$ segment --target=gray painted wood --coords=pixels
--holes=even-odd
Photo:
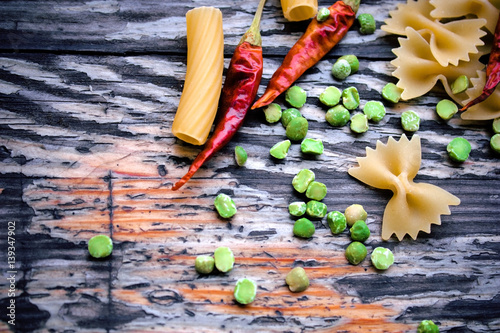
[[[16,223],[16,327],[8,327],[5,309],[11,300],[4,291],[0,297],[2,331],[77,332],[141,331],[184,332],[246,331],[299,332],[308,330],[354,332],[414,332],[421,319],[433,319],[444,332],[494,332],[500,330],[499,264],[500,242],[499,205],[500,181],[497,155],[490,150],[491,122],[469,122],[456,117],[445,123],[436,116],[434,106],[445,95],[439,86],[422,98],[387,106],[387,116],[363,135],[355,135],[347,128],[333,128],[324,121],[325,108],[317,100],[325,86],[358,87],[363,104],[370,100],[381,100],[380,91],[387,82],[396,82],[391,73],[392,48],[397,47],[397,38],[378,30],[375,35],[361,36],[356,24],[341,43],[296,82],[309,92],[308,104],[300,110],[310,123],[309,136],[323,139],[326,153],[314,159],[303,155],[295,143],[284,161],[271,160],[268,148],[285,137],[282,125],[267,125],[260,109],[249,113],[240,132],[177,193],[168,190],[183,174],[200,149],[175,139],[170,130],[183,86],[186,67],[185,11],[197,6],[210,5],[220,7],[224,16],[226,66],[238,40],[250,24],[256,2],[220,0],[214,1],[88,1],[4,1],[0,3],[0,207],[2,248],[7,248],[8,221]],[[377,141],[401,137],[400,113],[409,108],[421,114],[422,166],[416,180],[440,186],[462,199],[430,234],[420,233],[417,239],[381,241],[380,234],[383,210],[392,193],[368,187],[346,174],[368,147],[374,148]],[[330,210],[343,210],[352,203],[362,203],[366,209],[372,235],[367,242],[368,251],[379,245],[393,249],[397,263],[386,272],[375,271],[367,259],[358,266],[348,265],[343,252],[349,241],[348,231],[334,237],[323,220],[314,221],[318,230],[310,241],[292,237],[293,220],[287,212],[288,203],[305,198],[294,192],[290,181],[301,168],[311,168],[330,191],[324,201]],[[278,0],[267,0],[262,25],[265,65],[260,94],[285,54],[306,27],[306,23],[287,23],[282,17]],[[197,275],[193,266],[196,255],[212,253],[219,246],[230,246],[236,255],[235,269],[228,274]],[[339,83],[328,73],[337,56],[352,53],[359,56],[360,72]],[[97,261],[87,256],[87,240],[100,232],[112,236],[115,246],[111,259]],[[256,302],[249,306],[238,306],[231,295],[235,281],[242,277],[253,278],[259,286]],[[469,139],[474,149],[467,163],[455,164],[446,155],[446,144],[456,135]],[[289,292],[284,282],[285,274],[294,266],[305,266],[311,281],[310,289],[297,295]],[[232,195],[239,213],[229,221],[219,218],[213,208],[214,197],[222,192]],[[383,1],[363,1],[360,11],[374,14],[379,27],[400,1]],[[233,148],[241,144],[250,155],[245,167],[235,166]],[[8,290],[6,250],[0,256],[2,271],[1,290]]]

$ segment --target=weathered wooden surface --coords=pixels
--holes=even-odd
[[[0,1],[0,190],[2,293],[0,297],[1,331],[61,332],[65,331],[174,332],[256,331],[287,332],[315,331],[326,332],[414,332],[421,319],[433,319],[444,332],[494,332],[500,330],[500,205],[499,157],[489,149],[490,122],[440,121],[433,108],[443,95],[439,86],[425,97],[388,106],[386,118],[363,135],[354,135],[348,128],[334,129],[324,122],[325,111],[316,98],[326,85],[357,86],[363,102],[380,99],[381,87],[391,81],[391,49],[397,46],[397,38],[378,30],[375,35],[361,36],[355,27],[331,53],[297,82],[309,92],[308,104],[300,110],[310,121],[309,136],[324,139],[325,155],[312,159],[301,155],[298,145],[293,145],[286,160],[278,162],[269,158],[268,148],[285,137],[282,125],[267,125],[261,112],[251,112],[239,133],[178,192],[169,191],[170,185],[183,175],[200,148],[177,141],[169,131],[182,90],[186,65],[185,12],[194,6],[211,5],[222,8],[224,19],[226,66],[238,40],[250,24],[257,1],[88,1]],[[370,188],[348,176],[347,169],[375,143],[403,133],[399,124],[400,111],[412,108],[421,114],[422,167],[416,180],[435,184],[458,196],[463,201],[428,234],[421,233],[417,239],[381,241],[380,235],[382,213],[391,193]],[[286,210],[289,203],[300,198],[289,183],[300,168],[311,168],[330,191],[324,201],[331,210],[343,210],[352,203],[362,203],[369,214],[368,223],[373,235],[367,242],[368,251],[379,245],[393,249],[397,263],[386,272],[377,272],[367,259],[357,267],[346,263],[343,252],[349,241],[348,232],[333,237],[324,221],[315,221],[318,228],[313,240],[301,240],[291,236],[293,221]],[[265,64],[260,93],[285,54],[306,27],[306,23],[288,23],[282,18],[279,0],[267,0],[262,24]],[[197,275],[192,264],[198,254],[210,254],[217,246],[229,246],[236,255],[236,266],[230,274]],[[7,325],[8,288],[7,221],[16,222],[16,327]],[[339,55],[355,53],[361,60],[360,72],[339,83],[330,76],[329,69]],[[116,246],[111,258],[95,261],[88,256],[85,242],[98,232],[110,235]],[[256,302],[244,307],[236,304],[231,295],[235,281],[241,277],[253,278],[259,286]],[[450,162],[444,147],[454,136],[465,136],[474,147],[470,159],[461,165]],[[283,281],[287,272],[296,265],[305,267],[312,283],[308,291],[292,295]],[[220,191],[231,194],[238,207],[238,215],[227,221],[218,217],[213,208],[213,200]],[[400,1],[362,1],[360,12],[371,12],[380,24]],[[235,145],[243,145],[250,155],[246,167],[236,167],[232,152]]]

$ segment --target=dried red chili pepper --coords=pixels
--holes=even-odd
[[[330,15],[327,20],[320,22],[314,17],[305,32],[289,51],[280,67],[276,71],[271,78],[264,94],[252,105],[252,109],[260,108],[271,103],[282,93],[286,90],[308,69],[314,65],[336,45],[346,34],[349,29],[355,21],[355,14],[359,8],[360,0],[344,0],[335,3],[329,7]]]
[[[191,165],[187,173],[177,182],[173,185],[172,190],[176,190],[183,186],[207,160],[211,158],[214,154],[228,143],[243,123],[245,116],[256,96],[262,75],[263,67],[263,61],[260,30],[260,20],[266,0],[260,0],[254,19],[248,31],[244,34],[231,59],[222,91],[220,106],[217,117],[218,121],[212,135]]]
[[[479,103],[485,100],[493,93],[497,86],[500,82],[500,14],[499,16],[494,34],[494,38],[489,58],[488,64],[486,70],[486,82],[482,92],[479,96],[474,99],[461,108],[460,111],[465,111],[470,107]]]

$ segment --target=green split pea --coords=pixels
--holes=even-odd
[[[358,241],[353,241],[355,242],[350,243],[346,249],[345,252],[345,256],[348,261],[353,265],[357,265],[364,260],[367,255],[367,251],[366,246],[362,243]]]
[[[282,115],[282,109],[280,105],[276,103],[271,103],[264,109],[264,113],[266,121],[269,123],[275,123],[279,121],[281,119]]]
[[[359,62],[358,58],[354,55],[350,54],[351,55],[345,55],[340,57],[338,60],[346,60],[349,64],[351,68],[351,74],[352,74],[356,73],[359,69]]]
[[[315,173],[312,171],[308,169],[302,169],[296,174],[292,180],[292,185],[296,191],[300,193],[304,193],[307,189],[310,183],[315,180]]]
[[[327,214],[327,222],[330,229],[333,234],[339,234],[343,232],[346,228],[347,224],[346,218],[344,214],[338,211],[333,211]]]
[[[439,328],[433,321],[429,320],[425,320],[421,321],[417,329],[417,333],[440,333]]]
[[[371,261],[373,265],[376,269],[383,270],[385,270],[389,268],[394,262],[394,256],[391,250],[386,248],[380,247],[376,247],[372,252],[371,257]]]
[[[305,214],[306,212],[306,204],[305,202],[298,201],[290,203],[288,208],[290,215],[295,216],[301,216]]]
[[[305,138],[301,143],[301,149],[302,153],[307,154],[315,155],[319,155],[323,154],[324,148],[322,140],[320,139]]]
[[[458,162],[463,162],[467,160],[471,151],[471,146],[469,142],[465,139],[461,137],[457,137],[452,140],[447,146],[447,151],[451,159]]]
[[[333,65],[331,71],[332,74],[335,78],[339,80],[343,80],[348,77],[351,73],[351,67],[348,61],[344,59],[338,59]]]
[[[270,155],[275,158],[278,159],[282,159],[286,158],[289,149],[291,145],[291,141],[289,140],[284,140],[275,144],[270,150]]]
[[[452,118],[458,111],[458,107],[453,101],[446,99],[442,99],[444,100],[439,101],[436,106],[436,111],[439,117],[443,119],[444,120],[448,120]]]
[[[327,188],[325,184],[317,181],[312,181],[307,188],[305,193],[307,198],[314,200],[320,201],[326,196],[327,192]]]
[[[235,146],[235,160],[238,166],[243,166],[246,162],[248,157],[247,153],[243,147],[239,146]]]
[[[308,122],[306,118],[302,117],[296,117],[290,121],[286,127],[286,137],[291,140],[294,141],[298,141],[302,140],[306,137],[308,130]]]
[[[330,15],[330,11],[327,7],[323,7],[318,10],[316,18],[318,22],[322,22],[327,20]]]
[[[88,250],[90,255],[95,258],[103,258],[107,257],[112,253],[113,247],[113,243],[110,237],[106,235],[98,235],[91,238],[88,243]]]
[[[302,107],[305,103],[307,98],[307,92],[302,88],[298,86],[294,85],[287,90],[285,96],[286,101],[294,108],[298,108]]]
[[[327,208],[326,204],[316,200],[311,200],[307,202],[306,207],[306,214],[311,217],[314,218],[323,218],[327,213]]]
[[[201,255],[196,257],[195,262],[195,269],[198,273],[203,274],[210,274],[213,270],[215,265],[215,261],[213,257],[208,255]]]
[[[350,128],[352,131],[359,134],[367,132],[369,128],[368,121],[368,117],[364,114],[360,113],[356,113],[358,114],[353,115],[351,119]]]
[[[234,255],[231,249],[227,247],[218,247],[214,252],[214,259],[215,267],[221,272],[225,273],[231,271],[233,268],[235,260]]]
[[[305,271],[302,267],[296,267],[290,271],[287,275],[285,279],[285,281],[288,286],[290,291],[293,292],[301,292],[305,290],[309,287],[309,280],[307,275]]]
[[[329,86],[320,94],[319,98],[320,102],[327,106],[332,107],[336,105],[340,102],[341,94],[342,94],[341,90],[334,86]]]
[[[377,122],[381,121],[384,117],[386,113],[385,107],[384,106],[381,102],[377,101],[368,101],[365,105],[363,109],[363,113],[367,116],[368,120],[373,120],[371,121]]]
[[[357,108],[360,104],[360,99],[358,90],[354,87],[348,87],[342,91],[342,103],[346,109],[351,110],[353,110]]]
[[[315,232],[315,227],[314,225],[309,219],[305,218],[299,218],[294,224],[293,230],[293,234],[298,237],[305,238],[309,238],[313,236]]]
[[[490,146],[495,152],[500,153],[500,134],[497,133],[492,136],[490,140]]]
[[[325,115],[325,119],[330,125],[338,127],[343,126],[347,124],[350,118],[350,112],[344,106],[339,104],[328,110]]]
[[[403,91],[404,90],[398,87],[393,83],[388,83],[383,87],[381,95],[384,99],[388,101],[393,103],[397,103],[401,99],[401,95]]]
[[[302,116],[299,110],[294,108],[288,108],[282,112],[281,118],[281,122],[284,127],[286,128],[290,121],[295,118],[299,117],[303,117]]]
[[[469,88],[469,80],[467,76],[465,75],[460,75],[451,85],[451,89],[453,94],[458,94],[463,92]]]
[[[240,278],[236,283],[234,290],[234,297],[237,302],[243,305],[250,304],[255,300],[257,288],[255,282],[249,279],[245,278]]]
[[[232,198],[224,193],[220,193],[215,199],[214,201],[214,205],[217,211],[221,217],[226,218],[230,218],[236,214],[237,210],[236,206]]]
[[[357,18],[360,25],[359,32],[362,34],[372,34],[375,32],[376,28],[376,23],[374,18],[371,14],[365,13],[361,14],[359,14]]]
[[[370,235],[370,231],[365,221],[363,220],[359,220],[354,223],[350,229],[350,233],[351,237],[352,240],[362,242],[366,241],[369,237]]]
[[[405,131],[414,132],[418,130],[420,125],[420,117],[415,111],[409,110],[404,112],[401,115],[401,122],[402,126]]]

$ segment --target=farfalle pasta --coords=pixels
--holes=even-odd
[[[377,140],[376,149],[366,148],[366,157],[357,157],[359,166],[348,169],[350,175],[367,184],[376,188],[391,190],[394,194],[385,208],[382,225],[382,239],[387,241],[394,233],[400,242],[407,234],[415,240],[420,230],[429,233],[431,224],[441,224],[440,215],[451,215],[449,205],[460,205],[460,199],[441,188],[431,184],[414,182],[413,180],[420,168],[421,162],[421,145],[419,135],[413,135],[411,141],[403,134],[399,142],[390,136],[386,145]]]
[[[443,66],[450,64],[456,66],[459,61],[470,61],[470,54],[478,53],[478,46],[485,45],[481,38],[486,34],[481,28],[486,24],[486,20],[482,18],[464,19],[442,23],[429,14],[435,8],[426,0],[422,0],[414,1],[410,0],[405,4],[400,4],[396,10],[389,13],[391,18],[387,19],[381,29],[385,31],[399,35],[405,35],[407,27],[411,27],[424,37],[429,43],[431,51],[438,63]]]
[[[408,27],[405,31],[406,38],[399,38],[400,47],[392,50],[397,57],[390,63],[397,68],[392,74],[399,79],[397,86],[404,90],[401,95],[402,99],[407,100],[421,96],[428,92],[435,86],[438,81],[441,81],[448,94],[458,102],[466,98],[465,94],[461,95],[454,95],[451,91],[451,83],[459,76],[464,74],[470,77],[476,76],[477,71],[485,67],[479,60],[481,53],[472,54],[469,62],[461,61],[455,66],[450,65],[446,66],[442,66],[437,60],[431,50],[429,42],[420,34],[415,29]]]
[[[461,118],[467,120],[491,120],[500,117],[500,88],[497,88],[493,93],[493,94],[479,104],[473,106],[461,114]],[[480,95],[485,84],[486,80],[486,75],[484,71],[477,71],[477,77],[469,79],[472,85],[473,86],[466,91],[467,98],[459,102],[464,105],[476,97]]]
[[[492,3],[496,2],[496,6],[500,7],[500,1],[476,0],[430,0],[429,2],[435,8],[429,13],[433,18],[438,19],[460,18],[472,15],[486,20],[485,28],[490,32],[494,33],[497,18],[499,14],[499,9]]]

